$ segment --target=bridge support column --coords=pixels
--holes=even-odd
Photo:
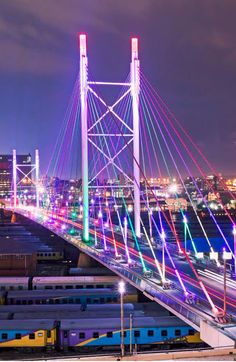
[[[82,157],[82,182],[83,204],[83,240],[88,242],[89,238],[89,206],[88,183],[88,137],[87,114],[87,94],[88,90],[87,86],[88,78],[87,68],[88,62],[86,46],[86,35],[81,34],[79,38],[80,44],[80,89],[81,111],[81,135],[82,141],[81,143],[82,147],[81,151]]]
[[[131,49],[132,56],[131,59],[131,92],[132,100],[133,122],[133,167],[134,189],[134,216],[135,232],[137,237],[140,237],[140,173],[139,136],[139,102],[140,80],[140,74],[139,67],[140,65],[138,57],[138,38],[132,38]]]
[[[235,348],[235,340],[231,339],[230,337],[226,335],[223,328],[217,327],[206,321],[202,320],[200,322],[200,337],[203,341],[209,345],[214,348],[228,348],[226,347]]]
[[[86,254],[82,252],[80,252],[78,262],[78,267],[81,268],[93,267],[94,266],[97,264],[96,261]]]

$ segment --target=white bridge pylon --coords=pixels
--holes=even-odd
[[[17,158],[16,151],[14,148],[13,153],[13,196],[14,208],[18,207],[17,206],[17,189],[19,185],[23,182],[24,177],[30,181],[35,187],[35,191],[36,195],[35,194],[36,202],[36,207],[39,208],[39,152],[37,148],[35,151],[35,162],[33,165],[32,163],[20,164],[17,163]],[[31,167],[30,171],[27,172],[27,173],[23,170],[26,166],[27,168]],[[23,178],[22,178],[18,180],[17,178],[17,174],[18,174],[22,176],[23,174]]]
[[[139,146],[140,148],[139,131],[139,103],[140,81],[140,63],[138,57],[138,38],[131,38],[131,46],[130,83],[126,83],[94,81],[88,80],[88,62],[86,40],[86,34],[79,34],[80,54],[80,82],[81,120],[82,172],[83,213],[83,241],[89,241],[89,185],[110,165],[123,174],[126,179],[133,183],[134,191],[134,215],[135,233],[137,237],[140,237],[140,168],[139,170],[140,157]],[[119,86],[123,86],[128,88],[124,93],[113,105],[109,106],[98,94],[93,88],[92,85]],[[119,137],[121,136],[126,138],[125,145],[116,150],[116,153],[112,157],[101,149],[96,142],[96,138],[107,137]],[[106,164],[98,170],[95,176],[89,180],[88,168],[89,154],[88,143],[94,146],[97,151],[101,153],[106,161]],[[118,134],[104,133],[106,132],[93,133],[94,129],[109,113],[115,118],[115,122],[125,126],[125,132]],[[90,92],[105,106],[106,110],[100,117],[96,119],[92,125],[88,128],[88,92]],[[114,111],[114,109],[129,93],[132,98],[132,127]],[[132,150],[133,156],[133,178],[130,178],[122,167],[116,163],[117,157],[133,144]]]

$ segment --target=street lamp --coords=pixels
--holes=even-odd
[[[120,298],[121,314],[121,357],[124,357],[125,352],[124,349],[124,311],[123,300],[123,296],[125,292],[125,284],[123,280],[122,279],[119,283],[118,288],[120,294]]]

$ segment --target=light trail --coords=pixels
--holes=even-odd
[[[218,300],[223,303],[223,298],[224,298],[223,294],[220,294],[220,292],[212,289],[211,287],[207,286],[206,287],[206,288],[210,295]],[[201,288],[195,280],[182,272],[180,272],[181,276],[191,285],[201,291]],[[58,216],[58,217],[61,221],[70,223],[72,225],[81,229],[82,231],[83,226],[76,222],[69,220],[66,219],[62,217]],[[143,258],[150,264],[156,267],[154,260],[145,254],[143,254]],[[228,305],[235,308],[235,300],[227,296],[227,305]],[[134,249],[130,247],[129,248],[129,252],[136,257],[139,258],[139,252]],[[173,276],[176,276],[174,271],[171,267],[167,266],[166,267],[167,273]],[[124,251],[125,251],[125,246],[116,240],[117,249],[118,247]],[[113,238],[111,238],[107,236],[107,241],[112,244],[114,243],[112,239]],[[95,234],[95,232],[93,229],[89,229],[90,234]],[[98,235],[101,239],[103,236],[101,233],[97,232],[97,237]],[[221,307],[217,306],[217,308],[221,309]],[[218,295],[216,294],[214,293],[218,293]]]

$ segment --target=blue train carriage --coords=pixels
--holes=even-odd
[[[2,320],[0,324],[0,348],[35,349],[53,349],[55,345],[56,341],[56,328],[55,321],[53,320]]]
[[[130,332],[131,334],[132,344],[137,346],[137,348],[153,347],[155,344],[157,348],[163,345],[167,346],[168,345],[175,344],[202,343],[199,337],[199,333],[194,330],[176,317],[168,316],[170,317],[143,317],[133,318],[133,324],[131,330],[129,317],[124,319],[124,344],[128,347],[130,343]],[[110,348],[115,346],[119,347],[121,342],[120,329],[120,318],[101,319],[86,319],[64,320],[61,321],[60,330],[60,342],[64,349],[95,350]],[[191,338],[188,343],[188,337],[192,337],[192,342]]]
[[[119,303],[119,293],[109,288],[105,288],[101,289],[95,289],[61,290],[42,290],[20,291],[11,291],[7,293],[6,303],[10,305],[17,304],[68,304],[82,304],[85,306],[88,304]]]

